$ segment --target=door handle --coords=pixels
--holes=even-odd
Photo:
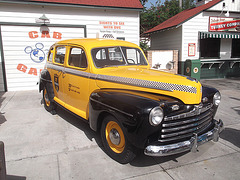
[[[66,74],[66,72],[64,71],[62,71],[62,77],[65,78]]]

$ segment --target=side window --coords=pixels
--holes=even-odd
[[[80,48],[74,48],[76,47],[72,48],[71,48],[69,57],[69,61],[68,62],[69,66],[77,67],[82,68],[87,68],[87,60],[85,52]]]
[[[58,46],[60,47],[56,47],[55,62],[60,64],[64,64],[65,55],[66,51],[66,48],[62,46]]]
[[[136,49],[126,49],[126,55],[127,57],[126,58],[128,62],[128,63],[133,64],[138,64],[139,55],[137,54]]]
[[[123,52],[127,61],[128,65],[147,65],[146,59],[145,58],[141,51],[139,49],[135,48],[122,47]]]
[[[54,48],[52,46],[49,51],[48,57],[48,61],[51,62],[53,61],[53,52]]]
[[[99,60],[106,60],[106,54],[105,49],[99,49],[101,50],[97,51],[96,55],[96,59]]]

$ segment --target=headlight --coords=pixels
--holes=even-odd
[[[164,115],[163,111],[161,107],[156,107],[152,109],[150,113],[149,120],[149,121],[152,126],[156,126],[160,124],[162,122]]]
[[[221,100],[221,96],[219,92],[218,92],[214,94],[213,98],[213,102],[215,106],[218,106],[219,105]]]

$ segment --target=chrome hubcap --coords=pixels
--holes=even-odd
[[[120,144],[120,140],[121,140],[119,132],[115,129],[111,129],[109,136],[109,137],[111,141],[114,145],[119,145]]]
[[[47,93],[45,95],[45,99],[48,103],[49,101],[49,99]]]

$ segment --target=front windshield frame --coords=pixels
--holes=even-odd
[[[147,66],[148,64],[146,59],[141,50],[138,48],[123,46],[109,46],[107,47],[101,47],[93,48],[91,51],[92,59],[96,68],[114,67],[119,66],[131,66],[135,65],[140,66]],[[131,56],[131,58],[127,58],[130,56],[131,53]],[[130,53],[131,52],[128,51],[133,51]]]

